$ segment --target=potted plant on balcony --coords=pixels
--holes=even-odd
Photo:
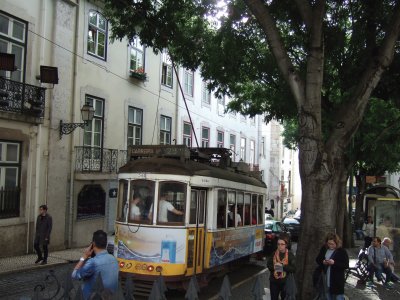
[[[143,67],[141,67],[130,71],[130,77],[143,81],[146,80],[147,76],[145,72]]]

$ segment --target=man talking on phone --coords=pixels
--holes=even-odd
[[[99,230],[94,232],[92,242],[84,251],[83,255],[75,267],[72,274],[72,278],[84,281],[82,289],[83,291],[84,299],[89,299],[93,292],[93,288],[97,278],[101,274],[105,293],[114,294],[117,292],[118,284],[118,273],[119,271],[118,262],[115,257],[108,253],[106,249],[107,243],[107,235],[103,230]],[[91,257],[94,252],[95,256]]]

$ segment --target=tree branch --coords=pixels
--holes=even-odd
[[[311,7],[308,2],[309,1],[303,0],[295,0],[297,6],[300,14],[307,28],[310,29],[312,25],[312,11]]]
[[[244,0],[244,2],[248,7],[259,23],[266,36],[268,43],[275,58],[279,69],[290,87],[298,107],[303,103],[305,98],[304,89],[304,83],[298,74],[289,57],[285,48],[278,29],[275,24],[275,22],[269,12],[267,4],[260,0]]]
[[[347,137],[353,135],[356,131],[362,120],[362,117],[372,92],[381,78],[382,74],[389,65],[393,59],[395,46],[400,32],[400,3],[397,2],[387,31],[380,47],[378,48],[377,55],[371,57],[370,61],[362,75],[357,86],[352,94],[348,105],[344,105],[342,109],[336,115],[336,122],[345,124],[342,128],[338,128],[331,136],[327,144],[342,143],[346,140]]]

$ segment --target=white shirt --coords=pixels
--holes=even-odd
[[[374,235],[374,224],[372,223],[364,223],[363,225],[363,229],[362,229],[365,235],[369,237],[373,237]]]
[[[159,202],[158,213],[158,221],[161,222],[168,222],[168,211],[171,211],[175,209],[173,205],[169,202],[163,199],[162,198]],[[152,204],[149,211],[149,214],[152,214],[153,210],[153,204]]]
[[[242,222],[240,214],[236,213],[236,226],[239,226],[241,223]],[[229,212],[229,216],[232,221],[233,219],[233,212]]]
[[[130,207],[130,211],[129,218],[130,220],[134,220],[140,218],[141,212],[140,214],[140,210],[138,206],[134,204],[133,203]]]

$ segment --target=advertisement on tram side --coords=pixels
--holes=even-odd
[[[122,259],[146,262],[181,264],[185,262],[186,248],[186,229],[157,228],[156,235],[154,228],[135,226],[117,226],[116,230],[117,252],[117,257]]]
[[[251,227],[249,228],[243,228],[235,230],[228,230],[209,233],[209,245],[211,245],[209,255],[209,267],[214,267],[234,260],[238,258],[243,257],[262,250],[263,229]]]

